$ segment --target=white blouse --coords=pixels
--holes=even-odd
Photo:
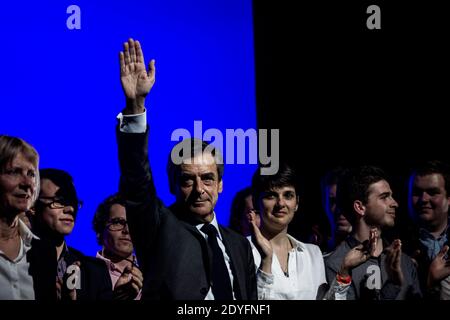
[[[321,251],[317,245],[302,243],[291,236],[287,235],[294,247],[289,253],[288,266],[288,276],[283,272],[280,263],[274,253],[272,260],[272,274],[268,274],[259,269],[261,261],[261,256],[249,236],[248,239],[251,245],[257,272],[257,278],[258,300],[315,300],[316,298],[319,286],[326,282],[324,263]]]

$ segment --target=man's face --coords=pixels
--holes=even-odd
[[[105,229],[103,233],[103,243],[104,249],[110,257],[112,254],[113,256],[120,257],[124,259],[130,257],[133,251],[133,247],[127,223],[126,215],[126,211],[125,207],[119,204],[115,204],[111,206],[109,218],[108,222]]]
[[[217,168],[214,157],[209,153],[199,154],[193,158],[189,159],[191,163],[183,162],[180,167],[180,171],[177,182],[176,198],[178,203],[183,203],[187,210],[195,216],[199,220],[205,222],[210,222],[213,218],[213,211],[218,199],[218,194],[222,192],[222,180],[219,181]]]
[[[392,195],[392,191],[387,181],[381,180],[369,186],[368,193],[369,194],[367,203],[364,208],[366,208],[364,218],[367,225],[374,227],[384,228],[385,227],[393,227],[395,223],[396,207],[397,209],[398,205]]]
[[[445,182],[443,176],[437,173],[421,176],[415,176],[412,187],[411,200],[416,215],[422,223],[433,225],[438,225],[447,221],[448,217],[449,198],[445,189]]]
[[[298,208],[298,198],[294,186],[285,186],[280,188],[274,188],[263,193],[261,196],[259,204],[261,217],[262,217],[262,223],[265,227],[275,231],[280,231],[286,229],[293,218],[295,213]]]
[[[12,216],[25,212],[31,208],[36,189],[36,165],[27,160],[21,153],[15,157],[11,163],[7,164],[2,173],[0,173],[0,211],[7,213]]]
[[[60,187],[59,187],[49,179],[41,179],[41,191],[39,197],[39,201],[45,204],[45,206],[42,212],[42,218],[45,223],[49,228],[57,233],[65,236],[70,234],[74,228],[74,224],[75,220],[74,215],[75,209],[71,206],[65,206],[60,202],[58,202],[58,197],[56,194]]]

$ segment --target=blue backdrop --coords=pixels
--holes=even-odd
[[[66,170],[73,175],[78,192],[85,204],[80,211],[73,234],[68,239],[69,244],[92,256],[98,248],[91,226],[92,217],[96,207],[105,197],[117,191],[119,177],[115,134],[116,116],[125,105],[119,78],[118,52],[122,49],[122,43],[130,37],[140,40],[147,64],[151,58],[156,58],[157,80],[147,101],[149,123],[151,128],[150,145],[150,159],[158,192],[166,204],[172,203],[173,199],[169,192],[165,168],[168,155],[174,143],[170,141],[172,130],[184,127],[193,133],[194,120],[202,120],[204,131],[209,128],[219,128],[225,135],[225,129],[256,128],[254,64],[252,16],[251,0],[169,0],[85,1],[81,0],[55,1],[46,0],[30,2],[4,2],[0,11],[0,26],[3,40],[1,53],[2,69],[0,133],[21,137],[36,147],[41,157],[40,168],[54,167]],[[225,166],[224,189],[216,209],[220,223],[227,225],[231,201],[236,191],[248,185],[256,165],[234,165]],[[79,30],[69,30],[65,24],[70,15],[66,11],[70,5],[77,5],[81,10]]]

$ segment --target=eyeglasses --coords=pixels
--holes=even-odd
[[[119,218],[113,218],[108,221],[106,227],[111,231],[120,231],[124,229],[127,225],[127,221],[125,219]]]
[[[64,208],[69,206],[73,206],[73,204],[68,204],[63,198],[55,197],[39,197],[39,199],[38,199],[43,205],[52,209],[64,209]],[[79,210],[82,206],[82,201],[78,201],[75,209]],[[47,200],[51,200],[51,202],[44,202],[40,200],[42,199]]]

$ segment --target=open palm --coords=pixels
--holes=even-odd
[[[256,215],[254,211],[250,211],[248,215],[250,226],[251,224],[252,230],[252,236],[253,242],[260,254],[262,259],[269,257],[271,258],[273,254],[273,248],[271,242],[263,236],[259,228],[256,223]]]
[[[155,82],[155,60],[150,61],[148,73],[145,66],[143,53],[139,42],[131,39],[128,42],[124,43],[124,51],[120,53],[120,63],[121,83],[125,94],[128,99],[135,100],[139,98],[145,98],[150,91]]]

